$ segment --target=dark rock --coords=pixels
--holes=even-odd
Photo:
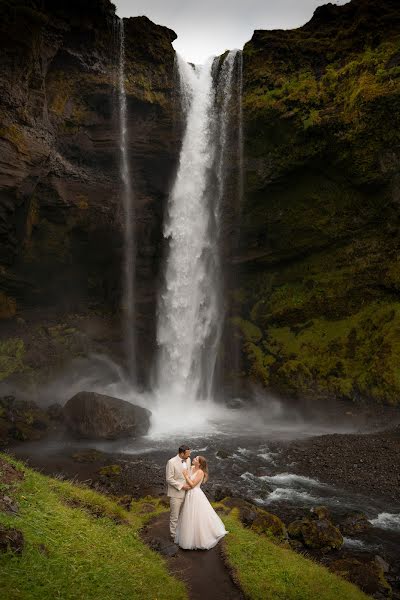
[[[318,519],[330,519],[330,513],[328,508],[324,506],[316,506],[318,507],[313,507],[309,510],[312,514],[312,516]]]
[[[5,552],[9,551],[13,552],[17,554],[21,554],[23,550],[24,546],[24,536],[22,532],[14,528],[10,528],[0,524],[0,552]]]
[[[329,569],[338,575],[347,579],[359,587],[368,594],[383,598],[392,598],[392,589],[385,577],[383,568],[374,560],[364,560],[356,558],[344,558],[333,561],[328,565]]]
[[[285,524],[281,520],[278,516],[263,510],[259,509],[256,518],[251,525],[251,529],[257,533],[261,534],[277,539],[281,541],[287,540],[288,536]]]
[[[19,400],[12,396],[0,397],[0,435],[3,440],[10,439],[21,441],[30,441],[40,439],[46,435],[50,422],[48,415],[33,402],[24,400]]]
[[[308,548],[321,550],[325,552],[328,551],[338,549],[343,545],[343,538],[338,528],[333,525],[328,519],[314,519],[304,518],[295,521],[289,524],[287,530],[290,537],[299,540]]]
[[[289,539],[289,544],[292,550],[296,551],[297,552],[304,552],[305,548],[305,547],[301,541],[296,539]]]
[[[233,454],[227,451],[222,449],[217,451],[216,456],[217,458],[224,459],[230,458],[232,455]]]
[[[348,535],[355,535],[368,529],[371,528],[371,524],[367,518],[363,513],[351,513],[353,514],[346,515],[339,525],[339,528],[343,534]]]
[[[151,412],[144,408],[133,405],[126,401],[92,392],[79,392],[67,402],[64,408],[68,428],[74,434],[82,438],[101,439],[113,439],[130,436],[135,437],[146,434],[149,428]]]

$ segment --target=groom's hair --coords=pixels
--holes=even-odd
[[[190,450],[189,446],[185,445],[181,445],[178,450],[179,455],[180,454],[185,452],[189,450]]]

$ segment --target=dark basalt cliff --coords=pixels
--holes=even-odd
[[[328,5],[318,8],[310,22],[298,29],[287,31],[257,31],[244,49],[244,113],[246,129],[246,193],[242,208],[241,247],[236,258],[238,286],[233,291],[235,322],[242,343],[243,361],[242,376],[284,393],[320,397],[369,398],[387,403],[398,403],[400,398],[400,239],[400,4],[395,0],[354,0],[345,6]]]
[[[118,78],[119,42],[114,6],[107,0],[17,2],[0,0],[1,51],[0,75],[0,317],[4,319],[6,338],[1,344],[0,370],[3,376],[19,370],[29,374],[55,360],[63,348],[61,363],[67,356],[85,353],[92,345],[91,335],[81,337],[85,326],[98,338],[120,340],[119,321],[100,323],[105,314],[118,315],[120,308],[123,250],[123,217],[119,165]],[[179,147],[179,128],[175,122],[174,52],[171,43],[177,36],[171,30],[154,24],[145,17],[125,19],[126,73],[129,155],[134,183],[136,214],[137,261],[136,306],[142,362],[149,362],[154,348],[155,294],[161,255],[163,209],[174,173]],[[36,330],[27,326],[32,322],[39,326]]]

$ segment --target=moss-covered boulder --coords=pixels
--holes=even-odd
[[[288,525],[287,530],[290,537],[301,541],[307,548],[327,551],[339,549],[343,544],[343,538],[338,528],[334,526],[332,522],[327,519],[319,519],[303,518],[292,522]]]
[[[287,540],[287,531],[285,525],[279,517],[241,498],[230,497],[223,500],[222,505],[231,511],[236,510],[241,523],[246,527],[250,528],[257,533],[274,539],[278,541],[283,541]]]
[[[346,515],[341,521],[339,525],[341,532],[345,535],[356,535],[367,530],[372,526],[365,513],[357,512]]]
[[[251,529],[257,533],[260,534],[283,541],[287,539],[288,535],[285,525],[279,517],[273,514],[263,510],[259,509],[256,519],[252,522]]]
[[[47,413],[36,405],[33,401],[19,400],[12,396],[0,397],[0,438],[5,446],[11,439],[22,441],[28,441],[40,439],[46,435],[51,425],[51,421]]]
[[[374,559],[361,559],[348,557],[336,560],[329,564],[329,569],[335,573],[355,584],[368,594],[382,598],[392,598],[392,589],[390,585],[386,580],[384,571],[381,565]]]

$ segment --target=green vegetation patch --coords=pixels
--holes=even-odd
[[[316,600],[335,600],[342,598],[348,600],[367,600],[368,596],[353,585],[343,580],[331,573],[324,567],[284,547],[272,542],[266,537],[260,536],[249,529],[245,529],[240,525],[234,510],[229,516],[222,517],[229,532],[225,539],[224,545],[227,562],[233,570],[248,600]]]
[[[157,501],[153,501],[155,511],[140,513],[141,502],[133,503],[129,513],[110,499],[86,488],[48,478],[22,466],[14,461],[10,461],[25,472],[25,476],[14,496],[19,506],[19,516],[13,516],[0,512],[0,524],[21,530],[25,540],[24,549],[20,555],[9,552],[0,555],[0,568],[2,575],[0,585],[0,597],[10,600],[52,600],[59,598],[70,600],[81,598],[86,600],[167,599],[182,599],[187,597],[183,584],[169,575],[162,559],[141,542],[138,531],[148,519],[165,509]]]

